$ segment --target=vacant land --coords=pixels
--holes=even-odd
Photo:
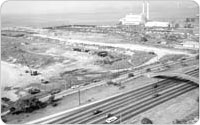
[[[2,51],[1,56],[3,62],[4,67],[2,77],[4,77],[2,82],[3,86],[3,91],[5,87],[11,87],[10,92],[6,91],[3,96],[11,92],[9,98],[16,100],[19,95],[14,95],[20,91],[24,91],[20,87],[27,88],[32,87],[36,87],[44,91],[49,91],[55,88],[63,89],[69,88],[75,85],[80,85],[89,84],[95,81],[100,81],[104,79],[108,79],[117,77],[118,75],[113,74],[112,70],[124,69],[140,65],[151,59],[151,58],[155,56],[146,52],[137,51],[133,51],[117,48],[92,45],[77,44],[77,43],[72,44],[68,44],[64,42],[58,40],[33,36],[32,33],[14,31],[8,30],[10,31],[3,31],[2,41],[1,43],[2,47]],[[32,71],[37,71],[39,74],[36,76],[31,76],[30,73]],[[42,78],[44,80],[48,80],[49,84],[42,84],[41,82]],[[81,36],[91,37],[94,34],[82,35],[84,34],[79,34],[81,38]],[[12,91],[14,87],[19,87],[19,89]],[[99,55],[104,51],[107,55]],[[93,36],[92,38],[94,39],[97,37]],[[74,35],[77,36],[76,32]],[[15,77],[9,78],[11,76]],[[98,36],[97,39],[98,42]]]
[[[152,64],[160,60],[162,62],[176,62],[177,60],[193,55],[186,51],[178,51],[147,46],[130,44],[124,44],[127,39],[122,35],[99,33],[79,32],[60,30],[41,30],[36,33],[32,32],[5,30],[3,33],[1,41],[2,48],[1,59],[2,57],[1,65],[3,68],[1,69],[2,97],[6,97],[14,101],[18,100],[19,98],[32,96],[29,91],[30,88],[36,88],[40,90],[40,93],[35,96],[44,96],[48,94],[53,90],[58,89],[62,91],[68,89],[70,90],[75,88],[84,87],[95,84],[104,80],[110,81],[115,78],[120,78],[121,74],[127,75],[129,70],[132,68]],[[143,78],[135,81],[136,83],[130,82],[125,85],[125,89],[120,89],[115,86],[111,86],[103,85],[83,92],[84,96],[82,98],[83,104],[115,94],[120,91],[124,91],[147,83],[150,81],[143,82]],[[62,111],[77,106],[77,94],[74,95],[66,96],[63,101],[59,102],[60,107],[56,107],[53,111],[51,106],[47,106],[47,108],[34,112],[35,116],[29,118],[29,114],[17,115],[9,115],[8,118],[13,123],[18,123],[33,119],[38,118],[37,114],[40,113],[44,116],[55,111]],[[186,62],[185,65],[178,65],[178,67],[182,67],[186,66]],[[18,121],[13,119],[21,119]],[[67,108],[65,104],[69,106]]]

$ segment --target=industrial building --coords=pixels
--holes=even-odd
[[[150,27],[154,28],[152,27],[166,28],[170,26],[170,23],[168,22],[152,21],[149,20],[150,11],[149,10],[149,2],[145,1],[144,3],[143,1],[142,8],[142,13],[140,14],[131,14],[133,13],[127,14],[123,19],[122,17],[119,21],[121,25],[129,25],[127,26],[134,25],[132,26],[144,25],[145,27],[152,28]]]
[[[142,9],[142,13],[140,14],[131,14],[133,13],[128,14],[123,18],[122,18],[119,20],[121,25],[138,25],[145,24],[148,19],[149,21],[149,4],[150,3],[146,2],[145,3],[143,1]],[[146,3],[146,14],[145,11],[145,4]]]
[[[170,23],[168,22],[152,21],[150,22],[145,23],[145,27],[153,27],[166,28],[170,26]]]

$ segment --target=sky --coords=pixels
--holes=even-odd
[[[1,10],[1,15],[3,15],[3,19],[4,23],[10,21],[12,22],[14,15],[20,19],[24,18],[32,20],[34,16],[35,23],[37,19],[44,22],[48,20],[49,21],[65,21],[67,20],[71,22],[97,22],[101,20],[108,21],[108,22],[117,21],[128,13],[139,14],[142,12],[142,0],[138,1],[8,1],[3,4]],[[181,17],[195,16],[198,12],[198,5],[194,2],[190,0],[167,0],[169,1],[161,0],[148,0],[150,5],[150,19],[157,18],[170,18],[178,17],[183,18]],[[7,18],[10,14],[12,17]],[[53,14],[55,16],[49,16]]]
[[[134,11],[134,8],[141,8],[142,1],[8,1],[3,4],[2,10],[2,14],[39,14],[60,13],[84,13],[105,12],[110,12],[123,11],[123,9],[129,9],[133,11]],[[177,8],[177,10],[182,8],[186,8],[188,9],[198,7],[198,5],[190,0],[183,0],[165,1],[161,1],[149,0],[150,6],[157,10],[162,9]]]

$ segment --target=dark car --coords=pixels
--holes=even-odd
[[[183,60],[183,61],[187,59],[183,57],[183,58],[180,59]]]
[[[61,89],[53,89],[51,92],[51,94],[56,94],[61,92]]]
[[[40,89],[36,88],[32,88],[27,91],[31,94],[36,94],[40,92]]]
[[[153,98],[159,97],[161,95],[157,94],[155,94],[154,93]]]
[[[6,102],[10,101],[10,99],[6,97],[2,97],[1,100],[5,102]]]
[[[92,113],[95,115],[98,114],[102,112],[101,110],[96,110]]]
[[[134,77],[134,74],[133,73],[129,73],[128,76],[128,78]]]
[[[158,86],[158,84],[154,84],[153,87],[153,88],[157,88]]]
[[[31,76],[35,76],[39,75],[38,71],[32,71],[31,74]]]
[[[46,84],[50,83],[49,82],[48,80],[41,79],[41,83]]]
[[[149,54],[154,55],[156,54],[153,52],[149,52]]]
[[[108,118],[112,117],[114,115],[110,113],[109,113],[105,116]]]

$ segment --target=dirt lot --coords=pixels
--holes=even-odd
[[[49,91],[54,88],[58,88],[62,89],[65,87],[69,88],[74,85],[84,84],[88,84],[96,80],[100,80],[107,79],[115,77],[110,71],[112,70],[128,68],[132,66],[137,66],[152,58],[151,54],[145,52],[133,51],[128,52],[127,54],[125,50],[105,47],[93,46],[94,45],[87,46],[80,44],[67,44],[60,41],[47,38],[32,36],[32,33],[20,31],[5,31],[3,33],[1,45],[2,45],[2,51],[1,56],[3,63],[4,69],[2,69],[2,72],[7,72],[2,74],[2,91],[6,87],[11,87],[10,91],[3,92],[3,96],[11,95],[8,97],[16,100],[19,95],[14,95],[19,92],[21,87],[25,88],[30,87],[36,87],[45,91]],[[108,57],[101,57],[96,54],[101,51],[108,51]],[[39,75],[35,76],[31,76],[31,75],[25,71],[30,71],[30,70],[39,72]],[[47,85],[41,84],[41,79],[48,80],[49,84]],[[81,51],[74,50],[78,47],[81,48]],[[13,78],[8,78],[6,75],[4,76],[3,74],[9,74],[8,76]],[[18,89],[14,91],[13,90],[16,86]],[[94,34],[88,34],[88,38],[89,37]],[[74,34],[75,36],[78,34]],[[95,38],[94,36],[91,38]],[[11,94],[7,93],[11,92]]]
[[[46,92],[56,88],[62,89],[66,89],[76,85],[85,85],[106,79],[111,79],[119,76],[112,73],[113,70],[124,69],[141,65],[157,55],[148,52],[138,51],[133,51],[127,49],[93,45],[87,45],[79,43],[68,43],[64,41],[54,39],[37,37],[29,34],[21,35],[16,37],[16,34],[12,35],[10,32],[6,35],[2,36],[2,53],[1,57],[2,59],[1,66],[5,67],[1,69],[2,96],[7,97],[13,100],[13,101],[23,96],[27,95],[26,89],[30,87],[36,87],[42,90],[42,92]],[[121,91],[125,91],[141,85],[149,83],[151,80],[155,82],[155,79],[150,79],[143,77],[138,79],[133,83],[131,82],[126,84],[124,89],[122,90],[115,86],[102,86],[82,92],[81,102],[84,104],[113,95]],[[61,101],[58,107],[53,108],[50,106],[44,109],[36,111],[30,114],[25,113],[20,115],[8,116],[8,121],[11,123],[20,123],[25,122],[57,112],[72,108],[78,106],[77,99],[77,93],[66,97]],[[86,39],[92,40],[96,38],[93,34],[78,34],[82,38],[81,36],[85,35]],[[34,70],[39,72],[39,74],[35,76],[31,76],[27,70]],[[97,37],[97,42],[108,39],[106,37],[104,35]],[[114,39],[111,35],[107,42],[117,41],[118,38]],[[106,56],[98,55],[98,52],[106,51]],[[49,84],[42,84],[41,79],[48,80]],[[77,34],[71,34],[76,38]],[[170,60],[171,56],[166,58]]]

